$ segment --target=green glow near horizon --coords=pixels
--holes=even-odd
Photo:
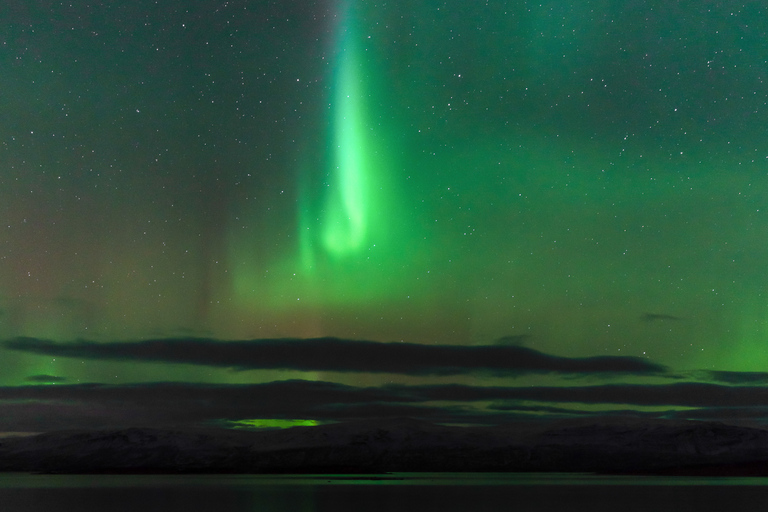
[[[250,429],[257,428],[282,429],[300,426],[317,426],[321,423],[315,420],[297,419],[247,419],[245,420],[238,420],[229,422],[231,423],[235,429]]]

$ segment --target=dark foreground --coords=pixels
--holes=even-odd
[[[161,473],[175,474],[215,473],[224,474],[310,473],[317,474],[411,472],[585,472],[609,474],[685,475],[702,476],[768,476],[768,430],[703,422],[671,423],[625,423],[614,421],[584,425],[541,425],[525,424],[506,427],[448,427],[407,419],[359,422],[268,431],[127,429],[117,430],[53,432],[29,437],[3,439],[0,443],[0,472],[132,474]]]
[[[363,510],[374,512],[493,512],[522,509],[527,512],[615,512],[619,509],[623,512],[735,512],[760,510],[768,500],[768,478],[654,477],[602,476],[578,474],[532,473],[421,473],[377,475],[38,475],[7,473],[0,475],[0,500],[3,512],[36,512],[47,510],[62,512],[182,512],[220,512],[349,512]]]

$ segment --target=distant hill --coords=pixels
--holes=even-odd
[[[768,430],[703,422],[625,422],[610,420],[595,424],[548,425],[518,424],[505,427],[465,427],[445,426],[404,418],[263,431],[251,431],[218,429],[184,430],[132,428],[115,430],[50,432],[33,436],[0,439],[0,471],[67,473],[364,473],[436,471],[457,472],[477,471],[500,472],[578,472],[701,475],[768,475]]]

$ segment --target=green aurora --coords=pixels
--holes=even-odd
[[[700,371],[763,372],[768,368],[768,205],[768,113],[766,15],[759,4],[590,1],[529,3],[396,2],[273,2],[245,0],[227,3],[99,4],[85,14],[75,7],[55,6],[43,12],[2,10],[0,86],[0,337],[107,343],[170,338],[233,340],[322,337],[435,345],[488,345],[510,339],[541,352],[562,357],[628,356],[663,365],[677,378],[691,380]],[[81,359],[2,349],[1,385],[174,382],[248,384],[296,378],[365,386],[386,384],[569,385],[569,379],[555,373],[523,376],[366,374],[279,368],[241,371],[197,364]],[[666,376],[615,375],[616,383],[664,383]]]

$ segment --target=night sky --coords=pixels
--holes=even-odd
[[[136,424],[292,424],[287,420],[327,421],[376,416],[409,416],[455,423],[497,423],[533,418],[566,418],[611,413],[633,416],[768,422],[768,8],[759,1],[626,1],[240,0],[43,1],[0,4],[0,431]]]

